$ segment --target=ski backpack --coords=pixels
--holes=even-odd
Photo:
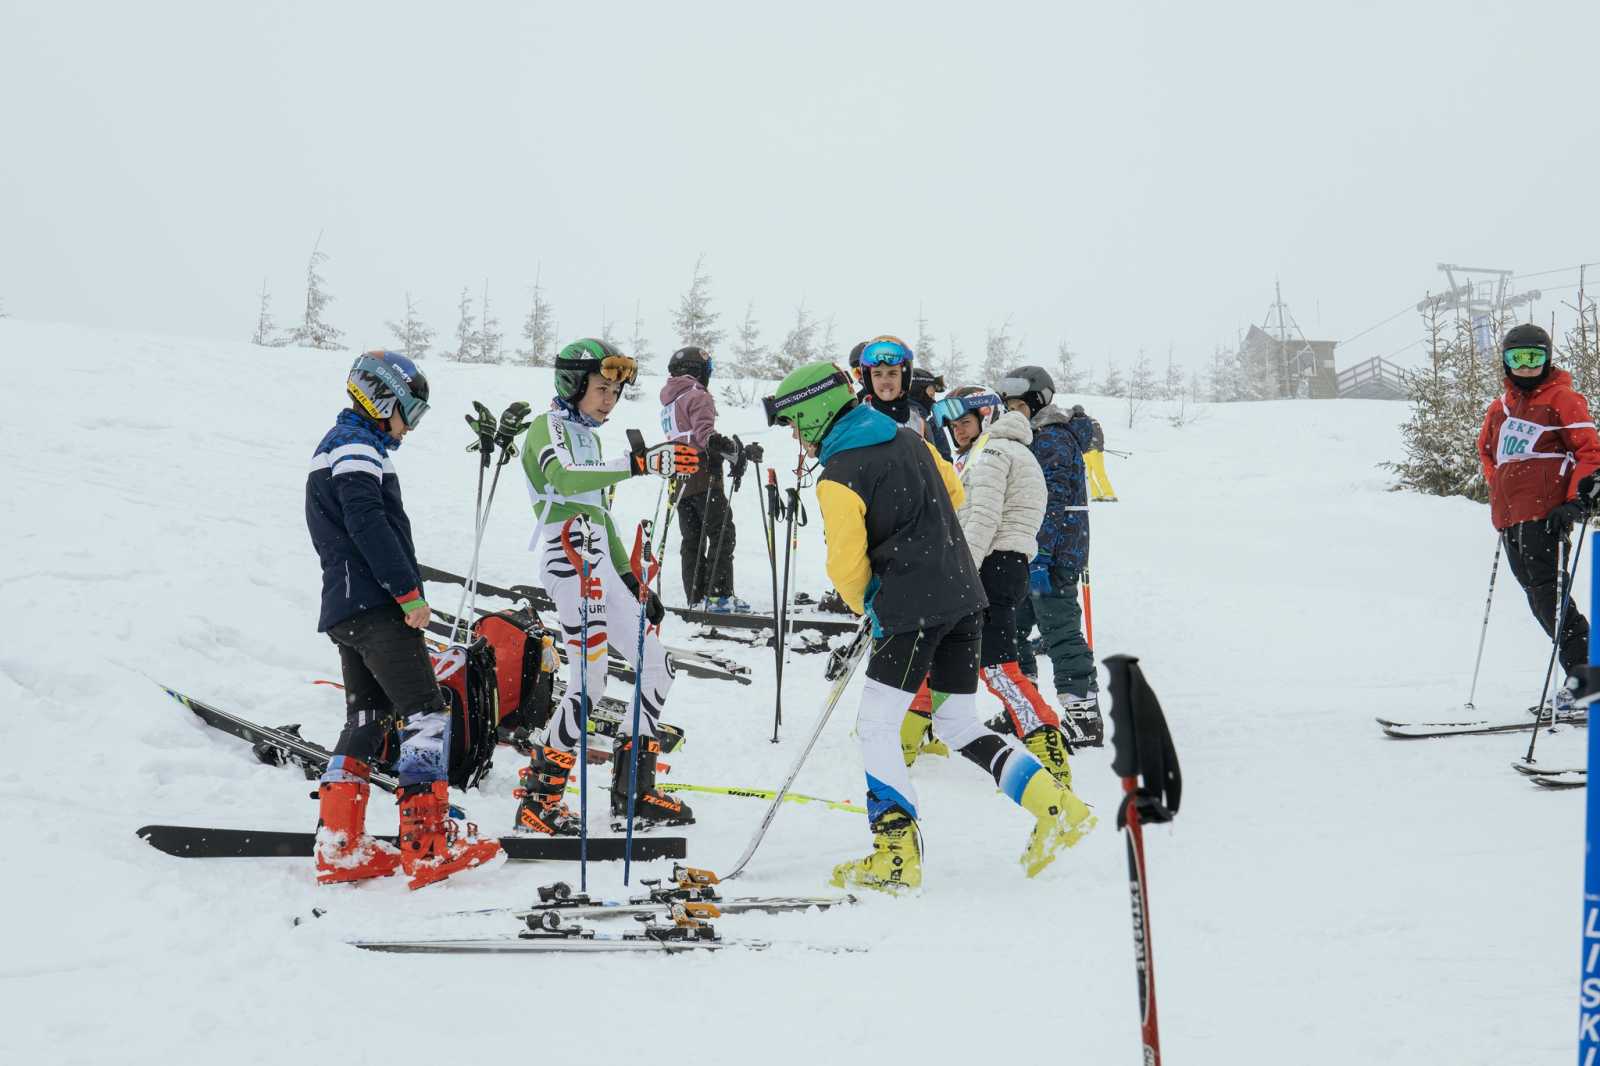
[[[476,787],[489,772],[498,738],[498,691],[495,650],[485,638],[476,635],[469,645],[453,644],[438,650],[430,650],[434,671],[451,718],[448,778],[451,786],[466,789]]]
[[[553,683],[559,667],[554,637],[530,609],[520,608],[484,615],[473,626],[474,635],[488,642],[494,652],[498,695],[497,725],[503,730],[527,733],[546,726],[553,709]]]

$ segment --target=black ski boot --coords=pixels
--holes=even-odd
[[[691,824],[695,821],[691,807],[655,788],[656,762],[662,748],[655,738],[643,738],[636,746],[634,737],[620,740],[613,753],[613,775],[610,793],[611,813],[614,819],[625,819],[628,812],[628,783],[630,759],[637,759],[637,797],[635,808],[636,827],[667,826]]]
[[[565,805],[564,796],[570,773],[576,761],[574,754],[561,752],[549,746],[535,746],[529,766],[519,769],[520,787],[513,793],[522,800],[516,812],[515,831],[522,834],[537,834],[559,836],[577,836],[580,832],[580,819]]]

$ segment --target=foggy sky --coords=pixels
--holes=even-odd
[[[309,248],[321,231],[334,321],[353,348],[385,344],[408,288],[443,340],[454,328],[457,291],[487,284],[511,347],[539,270],[566,339],[600,332],[602,309],[626,337],[638,299],[657,354],[673,348],[668,315],[702,251],[729,330],[752,299],[769,344],[777,344],[798,302],[835,319],[841,347],[880,331],[914,337],[919,304],[941,342],[953,330],[975,363],[987,327],[1010,319],[1030,358],[1049,363],[1063,338],[1102,369],[1108,356],[1128,365],[1139,348],[1194,364],[1266,313],[1275,277],[1308,336],[1343,340],[1444,285],[1439,260],[1532,272],[1598,260],[1595,40],[1600,37],[1600,3],[1334,3],[630,4],[75,3],[0,1],[0,300],[13,316],[245,340],[266,277],[281,326],[295,320]],[[1419,332],[1410,314],[1341,351],[1339,365],[1401,347]],[[1548,293],[1535,312],[1546,321],[1577,280],[1575,272],[1526,282]]]

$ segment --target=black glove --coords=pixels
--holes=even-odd
[[[1574,524],[1588,518],[1588,509],[1585,503],[1580,500],[1571,500],[1560,505],[1551,511],[1544,522],[1548,532],[1563,532]]]
[[[764,455],[762,447],[757,443],[750,443],[744,447],[743,455],[746,462],[751,462],[759,464],[764,460]]]
[[[1581,479],[1578,483],[1578,489],[1577,500],[1587,503],[1592,514],[1596,509],[1596,504],[1600,504],[1600,481],[1595,474],[1590,474]]]
[[[508,406],[502,414],[495,432],[496,443],[508,450],[511,455],[516,455],[513,445],[514,439],[525,433],[531,423],[528,417],[531,409],[527,402],[517,401]]]
[[[486,465],[494,448],[497,423],[491,412],[481,402],[473,401],[474,412],[465,416],[465,420],[477,438],[466,450],[471,451],[481,451],[483,460]]]
[[[706,448],[709,454],[715,457],[733,459],[737,453],[737,448],[727,437],[715,432],[708,437]]]
[[[655,590],[646,588],[645,593],[646,599],[644,605],[645,617],[651,625],[659,625],[664,618],[665,608]],[[640,584],[638,579],[632,572],[621,575],[623,582],[637,601],[640,594]]]

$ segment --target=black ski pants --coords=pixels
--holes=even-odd
[[[340,757],[353,758],[370,766],[382,763],[396,719],[444,710],[444,701],[421,631],[405,624],[402,609],[397,605],[386,605],[364,611],[334,625],[327,633],[339,649],[345,692],[347,722],[336,743],[330,770],[336,768]]]
[[[720,481],[714,481],[705,493],[680,497],[677,504],[681,536],[681,568],[686,600],[692,606],[707,598],[733,595],[733,558],[737,537],[728,498]]]
[[[1550,524],[1542,519],[1511,525],[1501,533],[1509,567],[1526,594],[1530,608],[1547,635],[1554,637],[1560,597],[1559,585],[1565,580],[1561,570],[1563,546],[1568,544],[1570,526],[1563,523]],[[1589,624],[1568,595],[1562,631],[1558,643],[1558,658],[1563,669],[1569,674],[1588,661]]]

